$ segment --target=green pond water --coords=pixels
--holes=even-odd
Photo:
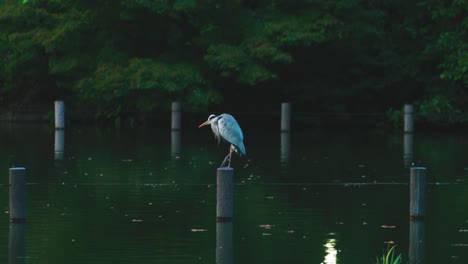
[[[232,223],[216,223],[216,170],[227,152],[227,145],[216,143],[210,129],[187,128],[181,132],[171,132],[166,129],[114,129],[87,127],[69,127],[63,132],[56,132],[48,126],[24,125],[0,125],[0,193],[0,263],[28,263],[47,264],[80,263],[256,263],[375,263],[375,258],[393,244],[406,263],[411,256],[422,256],[423,263],[468,263],[468,135],[460,134],[418,132],[414,136],[364,129],[297,129],[289,134],[259,128],[253,125],[244,127],[247,157],[234,157],[231,165],[235,168],[234,215]],[[8,169],[15,166],[27,168],[27,204],[28,216],[26,224],[9,224]],[[411,163],[428,168],[427,213],[423,221],[409,221],[409,167]]]

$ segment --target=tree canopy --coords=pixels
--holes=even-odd
[[[141,118],[157,110],[168,106],[171,100],[180,100],[191,110],[203,109],[222,102],[233,108],[258,109],[259,100],[266,107],[282,100],[292,100],[303,111],[340,112],[381,112],[399,107],[405,102],[416,102],[422,115],[430,122],[453,123],[468,123],[467,71],[468,67],[468,5],[466,0],[419,0],[413,1],[391,0],[341,0],[331,1],[309,0],[92,0],[4,0],[0,6],[0,105],[16,107],[33,102],[45,102],[58,98],[68,98],[78,109],[92,109],[97,118],[111,119],[126,116]]]

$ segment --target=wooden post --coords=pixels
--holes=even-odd
[[[412,104],[405,104],[404,107],[404,133],[413,133],[414,131],[414,109]]]
[[[409,264],[422,264],[426,263],[425,258],[425,225],[424,221],[418,220],[410,220],[409,235]]]
[[[54,152],[55,160],[63,160],[64,156],[65,135],[65,131],[63,130],[57,130],[55,131],[54,144]]]
[[[233,226],[232,222],[218,222],[216,226],[216,264],[233,264],[233,237],[232,239]]]
[[[414,153],[414,136],[413,134],[405,133],[403,137],[404,137],[403,148],[403,156],[404,164],[405,168],[409,168],[412,166]]]
[[[291,103],[287,102],[283,102],[281,105],[281,131],[284,132],[289,132],[291,129]]]
[[[425,215],[426,203],[426,171],[427,171],[425,167],[411,167],[410,172],[410,219],[423,219]]]
[[[181,130],[181,103],[179,102],[173,102],[172,105],[171,127],[172,132],[173,131],[176,130]]]
[[[9,196],[10,202],[9,200],[10,210],[10,222],[15,223],[24,223],[26,220],[26,169],[21,167],[14,168],[10,168],[9,171],[10,195]]]
[[[65,106],[64,101],[58,100],[59,101],[55,101],[55,129],[57,130],[61,130],[65,129]]]
[[[233,189],[234,185],[233,181],[234,175],[234,169],[230,167],[222,167],[217,169],[217,222],[231,222],[233,215]]]

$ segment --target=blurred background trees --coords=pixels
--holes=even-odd
[[[188,111],[199,111],[224,103],[223,109],[250,111],[270,111],[277,108],[280,101],[293,100],[296,111],[343,113],[388,111],[394,116],[405,102],[415,102],[423,118],[431,123],[452,124],[468,122],[467,70],[468,66],[468,3],[463,0],[419,0],[413,1],[391,0],[341,0],[331,1],[309,0],[92,0],[2,0],[0,6],[0,107],[19,107],[64,98],[82,115],[100,119],[132,118],[139,121],[169,106],[171,100],[181,100]]]

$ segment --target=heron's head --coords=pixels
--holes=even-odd
[[[208,120],[211,120],[215,118],[217,116],[213,114],[211,114],[208,118]]]
[[[200,128],[204,126],[209,125],[213,122],[215,121],[217,116],[213,114],[211,114],[205,122],[199,125],[199,129]]]

